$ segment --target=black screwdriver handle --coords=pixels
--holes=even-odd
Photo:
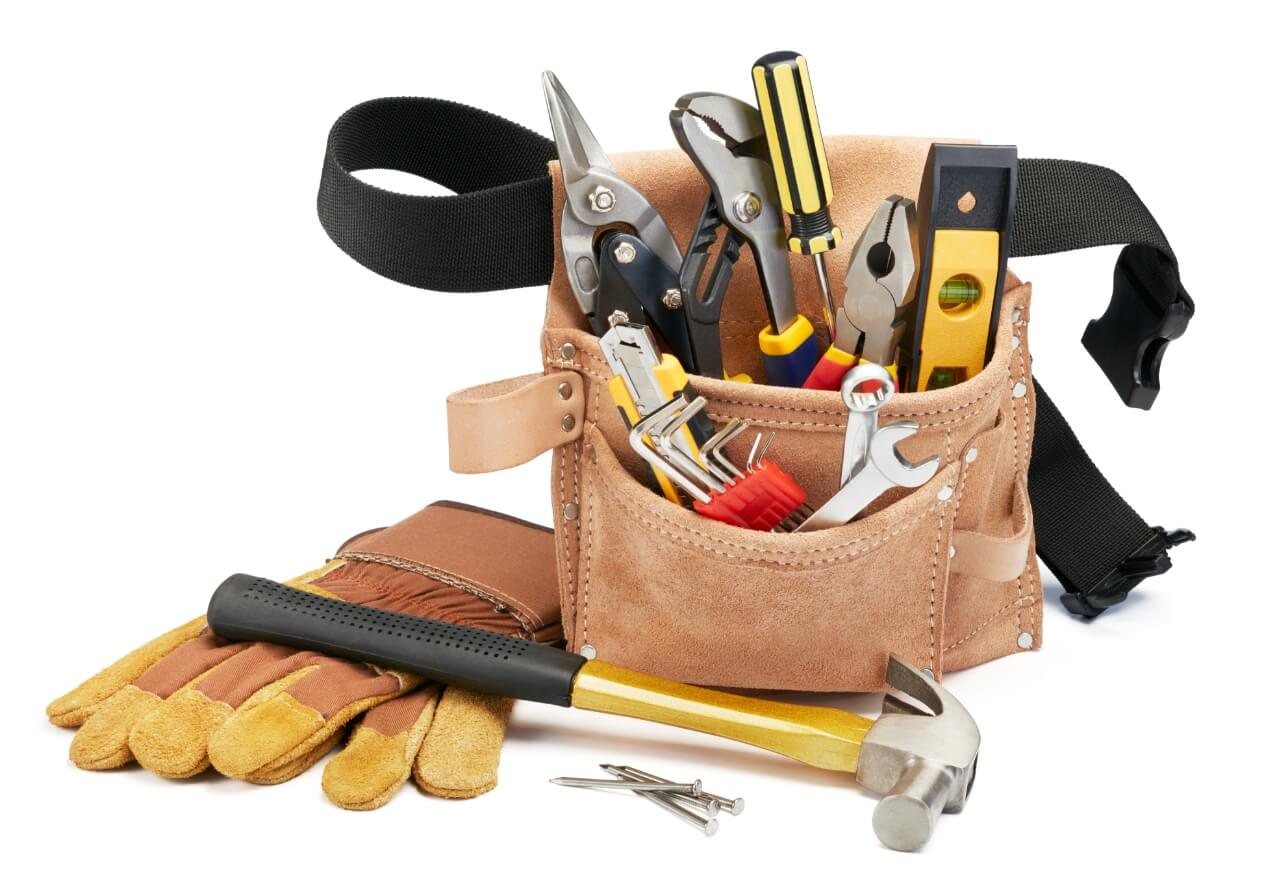
[[[237,573],[224,581],[214,592],[206,612],[213,632],[231,641],[264,641],[323,653],[413,673],[428,679],[494,695],[570,707],[573,679],[587,659],[553,647],[450,623],[431,620],[321,597],[270,580]]]

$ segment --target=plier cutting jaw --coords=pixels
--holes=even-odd
[[[597,336],[609,330],[609,316],[618,309],[633,323],[652,322],[684,364],[693,364],[684,315],[669,292],[678,288],[682,254],[665,221],[646,197],[618,174],[564,87],[552,72],[544,72],[543,84],[566,195],[560,223],[561,242],[567,276],[578,302]]]
[[[778,344],[775,351],[764,350],[770,380],[797,385],[804,379],[785,380],[796,373],[782,368],[786,356],[814,334],[811,325],[797,313],[781,209],[777,205],[777,183],[768,157],[763,121],[758,109],[732,97],[714,93],[693,93],[680,97],[669,118],[678,141],[709,185],[710,194],[688,248],[681,277],[701,374],[723,377],[718,324],[725,289],[742,245],[749,246],[755,259],[770,324],[767,334],[774,339],[795,339],[792,345]],[[715,232],[721,222],[728,229],[704,287],[702,280],[710,247],[717,239]],[[809,348],[815,361],[814,343]]]
[[[837,320],[835,347],[859,359],[885,366],[892,365],[905,323],[902,315],[914,296],[917,264],[915,204],[909,199],[894,194],[880,204],[853,250],[844,282],[846,293],[843,299],[843,312]]]

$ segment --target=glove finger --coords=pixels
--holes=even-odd
[[[426,792],[445,798],[473,798],[496,787],[501,753],[509,717],[514,704],[514,700],[448,687],[437,708],[433,723],[418,752],[414,772],[417,783]]]
[[[265,771],[257,771],[246,777],[237,779],[260,785],[273,785],[285,782],[303,773],[327,755],[340,742],[341,734],[334,733],[294,759],[280,762]]]
[[[46,707],[46,713],[51,723],[60,727],[79,727],[106,700],[124,688],[181,645],[199,636],[207,625],[203,615],[148,642],[99,672],[69,692],[56,699]]]
[[[268,777],[284,771],[283,766],[302,757],[337,734],[356,716],[375,705],[414,688],[420,681],[414,677],[381,672],[368,665],[319,656],[315,666],[280,681],[252,697],[230,716],[210,737],[208,751],[211,763],[218,771],[231,777],[249,780],[255,775]]]
[[[184,778],[204,771],[210,764],[208,749],[210,739],[234,712],[253,698],[294,683],[302,674],[314,671],[321,656],[311,651],[300,651],[274,644],[258,643],[246,647],[208,672],[196,682],[157,705],[135,723],[128,737],[130,747],[141,766],[163,777]]]
[[[231,644],[207,632],[175,648],[168,656],[159,660],[134,680],[91,708],[71,743],[70,757],[77,766],[93,771],[121,767],[135,757],[128,741],[134,726],[170,698],[194,683],[217,666],[250,645]]]
[[[384,805],[409,778],[414,761],[431,726],[441,689],[437,684],[426,684],[404,695],[375,706],[368,711],[344,748],[325,767],[321,785],[330,801],[343,808],[354,810],[372,810]]]

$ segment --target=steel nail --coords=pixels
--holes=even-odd
[[[671,793],[664,793],[660,795],[670,798],[685,806],[702,812],[709,817],[717,817],[721,811],[719,803],[713,799],[700,795],[695,797],[687,794]],[[630,772],[624,772],[612,765],[601,765],[603,769],[616,776],[629,780],[649,780],[649,778],[635,776]]]
[[[586,788],[617,789],[645,792],[675,793],[696,796],[701,792],[701,781],[697,780],[690,784],[659,781],[625,780],[612,780],[600,778],[556,777],[549,782],[563,786]]]
[[[704,791],[700,791],[695,798],[715,801],[722,810],[734,816],[740,815],[744,811],[745,805],[744,799],[739,797],[731,799]],[[665,782],[664,779],[645,771],[629,766],[603,765],[601,768],[617,773],[649,782]]]
[[[641,796],[699,830],[708,837],[715,835],[719,828],[719,822],[717,818],[704,816],[686,807],[673,799],[671,794],[660,792],[634,791],[635,795]]]

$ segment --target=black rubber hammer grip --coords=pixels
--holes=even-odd
[[[231,641],[263,641],[320,652],[417,674],[427,679],[490,694],[570,707],[573,679],[586,659],[553,647],[450,623],[424,619],[313,595],[270,580],[237,573],[224,581],[213,594],[207,612],[209,625],[216,634]]]

